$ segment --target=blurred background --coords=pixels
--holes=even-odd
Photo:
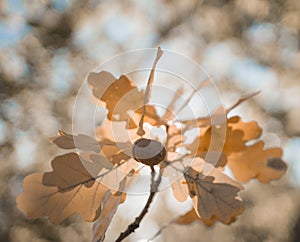
[[[213,77],[225,104],[230,104],[243,94],[258,90],[262,91],[260,95],[237,108],[234,113],[239,114],[247,120],[257,120],[264,129],[263,139],[268,146],[282,145],[285,159],[289,166],[288,173],[280,180],[265,185],[252,180],[241,194],[246,203],[246,210],[231,227],[219,224],[209,228],[199,222],[187,226],[171,225],[154,241],[192,241],[265,242],[300,241],[300,111],[300,0],[188,0],[184,1],[168,0],[157,1],[135,0],[122,1],[78,0],[0,0],[0,242],[91,241],[91,226],[76,215],[57,226],[52,225],[45,219],[28,220],[16,209],[15,197],[22,191],[22,179],[28,174],[35,171],[43,171],[50,168],[50,160],[60,151],[48,142],[49,137],[56,135],[58,128],[71,133],[72,110],[77,91],[88,72],[112,56],[128,50],[159,46],[189,56],[204,67]],[[125,241],[147,241],[161,226],[186,210],[186,204],[180,204],[171,198],[169,189],[160,193],[139,229]],[[141,210],[145,202],[144,197],[128,197],[128,204],[121,206],[107,233],[107,241],[113,241]],[[134,208],[129,202],[134,202]],[[127,213],[131,208],[132,214]]]

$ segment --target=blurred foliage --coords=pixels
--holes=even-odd
[[[0,171],[0,241],[90,241],[90,227],[82,222],[77,215],[58,226],[53,226],[43,219],[29,221],[16,209],[15,198],[21,191],[21,181],[26,174],[49,167],[50,158],[57,154],[57,148],[48,144],[48,137],[54,136],[59,128],[71,132],[72,106],[78,90],[88,71],[115,54],[132,49],[158,46],[184,54],[199,62],[214,78],[226,104],[230,103],[243,93],[259,89],[263,92],[250,102],[239,107],[236,112],[243,114],[245,118],[256,118],[266,131],[263,137],[270,146],[278,144],[279,140],[273,133],[278,134],[285,152],[285,157],[289,165],[289,172],[285,178],[269,187],[253,182],[243,196],[247,203],[246,214],[240,217],[236,223],[229,227],[218,225],[209,229],[200,223],[187,227],[170,226],[157,241],[221,241],[266,241],[300,241],[299,191],[300,177],[300,127],[299,123],[300,85],[300,0],[191,0],[183,1],[169,0],[157,1],[135,0],[123,1],[73,0],[1,0],[0,5]],[[148,230],[140,230],[133,236],[131,241],[148,237],[170,218],[181,212],[178,208],[168,208],[163,202],[168,199],[168,191],[161,193],[160,206],[155,206],[149,215]],[[111,241],[130,220],[121,210],[106,240]],[[131,208],[133,214],[137,208]]]

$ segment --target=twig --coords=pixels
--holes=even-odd
[[[154,76],[155,70],[157,63],[161,57],[163,53],[163,52],[160,47],[158,47],[157,54],[155,59],[148,79],[146,88],[144,96],[144,100],[142,114],[139,124],[139,128],[137,132],[138,135],[142,136],[146,133],[145,132],[143,128],[144,118],[146,114],[146,105],[149,101],[150,91],[154,80]]]
[[[181,112],[188,104],[191,100],[192,98],[198,91],[206,86],[207,86],[211,83],[211,79],[209,78],[207,78],[207,79],[200,83],[197,87],[198,88],[193,88],[192,92],[189,96],[176,112],[177,112],[177,114]]]
[[[151,174],[151,191],[146,204],[145,205],[142,211],[128,227],[124,232],[122,232],[116,240],[115,242],[120,242],[127,237],[136,230],[139,226],[142,220],[147,213],[155,195],[157,193],[158,187],[161,181],[162,174],[162,170],[161,168],[159,175],[159,176],[155,182],[155,175],[156,173],[152,171]]]

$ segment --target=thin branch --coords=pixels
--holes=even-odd
[[[178,89],[172,99],[168,106],[168,108],[167,108],[165,113],[164,114],[161,119],[164,120],[169,121],[174,119],[174,117],[175,105],[178,100],[178,96],[179,97],[183,95],[183,87],[182,87]]]
[[[238,99],[235,103],[228,108],[226,109],[226,113],[228,113],[236,107],[245,101],[259,94],[260,93],[260,89],[259,91],[254,92],[243,96]]]
[[[144,100],[142,114],[139,124],[139,128],[137,132],[137,134],[141,136],[145,134],[145,132],[143,128],[144,118],[146,114],[146,105],[149,101],[150,91],[154,80],[154,76],[155,70],[157,63],[161,57],[163,53],[163,52],[160,47],[158,47],[157,54],[152,67],[148,80],[144,96]]]
[[[192,92],[189,96],[176,112],[177,112],[177,114],[181,112],[188,104],[191,100],[192,98],[198,91],[206,86],[210,85],[211,81],[210,77],[209,79],[208,77],[207,79],[200,83],[197,87],[198,88],[193,88]]]
[[[115,242],[120,242],[130,235],[132,233],[139,227],[142,220],[147,213],[156,193],[157,193],[159,184],[160,184],[162,175],[162,170],[161,168],[159,175],[159,176],[156,181],[155,178],[155,172],[151,172],[151,191],[146,203],[142,211],[128,227],[124,232],[122,232],[116,240]]]

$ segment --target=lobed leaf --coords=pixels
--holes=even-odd
[[[224,167],[227,162],[227,156],[234,152],[239,152],[244,150],[247,148],[246,143],[251,140],[256,139],[260,137],[262,132],[261,128],[258,126],[257,122],[243,122],[239,116],[235,116],[230,118],[229,118],[226,124],[222,125],[204,128],[201,130],[200,137],[198,137],[199,141],[195,140],[192,144],[186,145],[187,149],[197,156],[204,158],[207,162],[214,163],[216,167]],[[217,157],[219,160],[216,162]]]
[[[80,213],[85,220],[90,222],[96,220],[101,210],[100,204],[107,190],[107,188],[95,180],[83,166],[79,157],[76,153],[69,153],[64,155],[56,157],[52,162],[53,171],[45,173],[34,173],[26,177],[23,182],[24,192],[18,196],[17,201],[18,208],[24,212],[29,218],[35,218],[47,216],[51,222],[56,224],[59,223],[68,217],[78,212]]]
[[[191,209],[191,210],[177,218],[174,223],[183,225],[187,225],[192,223],[196,221],[199,221],[203,223],[208,226],[212,226],[216,221],[217,223],[217,218],[215,217],[210,218],[212,219],[204,219],[199,217],[194,208]],[[235,219],[234,219],[227,224],[229,224],[235,221]]]
[[[72,135],[67,133],[60,130],[59,129],[58,136],[57,136],[50,138],[50,142],[54,143],[55,144],[59,147],[63,149],[74,149],[76,148],[80,150],[88,151],[92,151],[99,152],[100,150],[100,144],[96,140],[89,136],[81,134],[77,135]]]
[[[190,168],[185,175],[190,195],[194,203],[195,210],[198,215],[201,219],[207,220],[211,220],[214,218],[223,223],[228,224],[233,220],[233,218],[240,214],[244,211],[244,207],[243,203],[237,195],[241,188],[228,183],[215,182],[215,178],[212,176],[207,176],[202,179],[202,174]]]
[[[246,182],[251,179],[256,178],[260,181],[266,183],[272,180],[278,179],[285,173],[287,169],[287,165],[283,162],[281,158],[282,154],[282,148],[276,148],[264,149],[264,141],[259,141],[254,144],[247,147],[247,149],[241,152],[231,154],[228,159],[228,164],[237,180],[241,182]]]
[[[106,71],[102,71],[98,73],[93,72],[89,74],[88,78],[88,82],[92,89],[93,95],[97,98],[105,103],[108,110],[107,116],[109,120],[114,121],[126,121],[127,123],[126,128],[131,129],[138,127],[137,119],[142,116],[143,108],[144,91],[139,91],[135,85],[127,76],[123,75],[119,78],[115,78],[112,74]],[[154,107],[150,105],[146,105],[145,107],[147,110],[145,117],[145,121],[150,123],[154,125],[161,119],[158,116]],[[132,116],[132,113],[136,114],[135,121]]]

